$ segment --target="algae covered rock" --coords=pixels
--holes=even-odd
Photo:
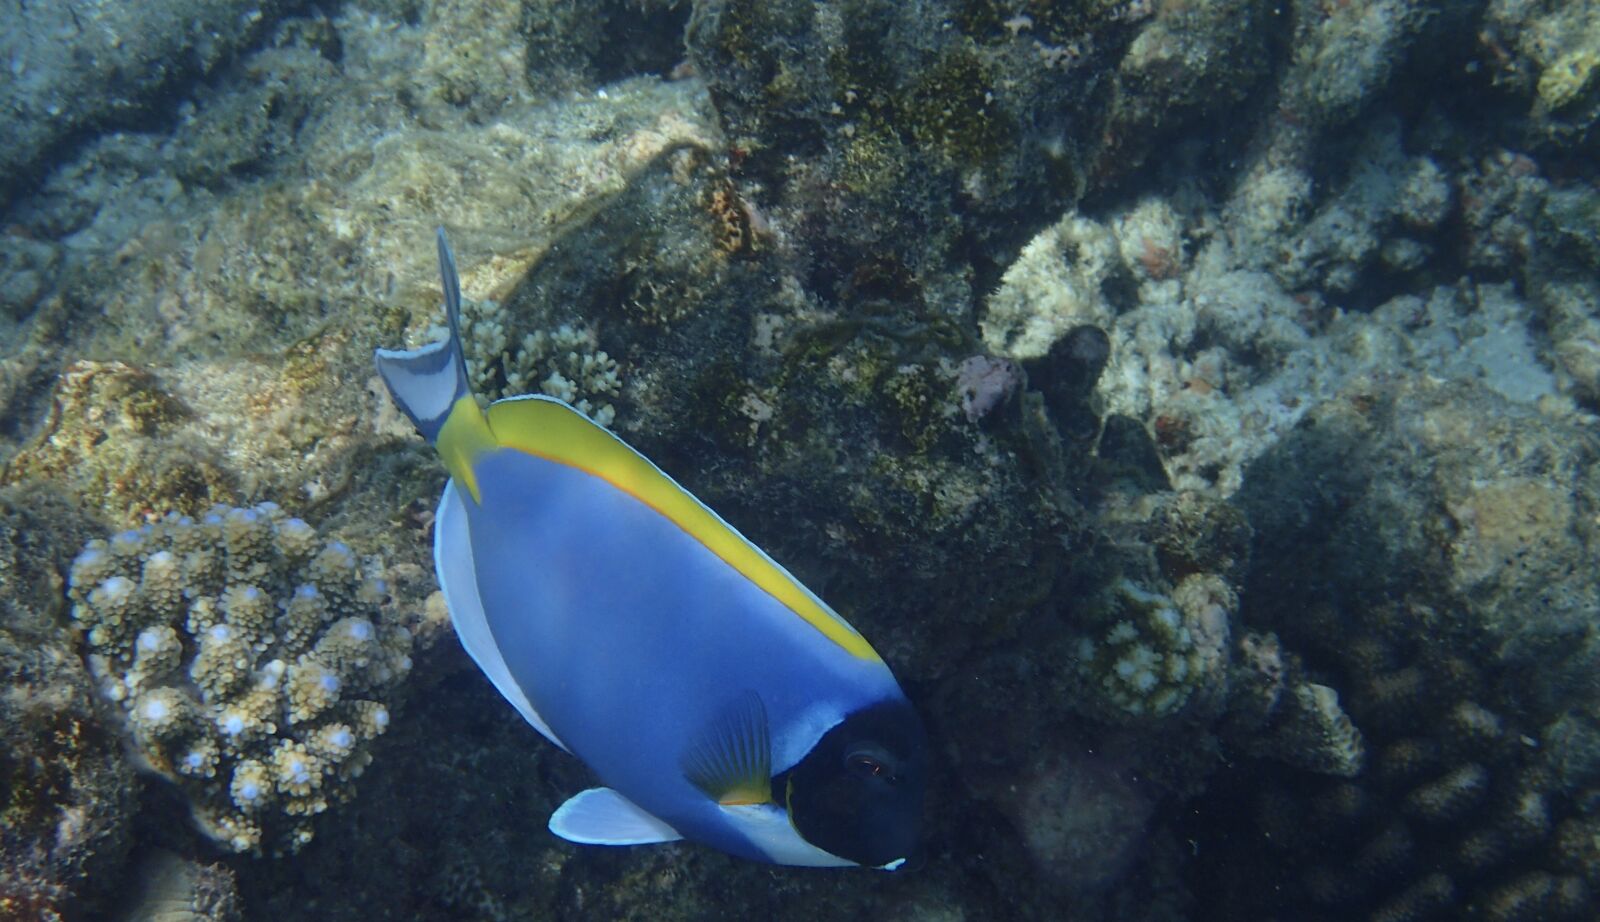
[[[1153,5],[1082,3],[1052,5],[979,2],[908,5],[864,0],[764,3],[742,1],[705,6],[689,23],[688,51],[719,109],[741,185],[775,220],[805,238],[805,250],[795,252],[807,285],[828,301],[880,298],[925,304],[939,311],[958,312],[971,291],[973,267],[960,250],[972,242],[980,264],[1017,243],[1018,231],[1037,226],[1088,188],[1095,155],[1105,147],[1095,129],[1107,118],[1107,93],[1099,92],[1103,72],[1115,67],[1154,12]],[[1182,107],[1181,95],[1153,87],[1137,113],[1121,114],[1122,136],[1142,148],[1147,124]],[[1241,33],[1233,24],[1196,41]],[[1190,60],[1237,61],[1196,53]]]
[[[1600,15],[1589,4],[1496,0],[1488,4],[1482,40],[1490,54],[1497,80],[1517,93],[1527,108],[1530,142],[1593,151],[1595,120],[1600,114]]]
[[[96,502],[106,513],[123,519],[157,508],[195,513],[231,494],[235,482],[219,456],[191,437],[173,437],[178,426],[193,414],[151,372],[122,362],[83,362],[73,364],[56,381],[50,414],[37,438],[0,472],[0,480],[11,482],[38,477],[68,484]]]
[[[1600,498],[1595,462],[1600,443],[1574,419],[1550,416],[1473,385],[1386,378],[1374,380],[1318,409],[1291,439],[1252,468],[1241,500],[1259,536],[1272,535],[1256,548],[1300,555],[1312,546],[1321,565],[1314,570],[1257,560],[1261,595],[1277,604],[1393,606],[1395,598],[1437,613],[1426,616],[1436,631],[1489,644],[1496,660],[1511,668],[1538,668],[1542,679],[1530,689],[1533,700],[1559,698],[1575,687],[1588,687],[1600,648],[1589,640],[1592,613],[1600,594],[1600,575],[1581,561],[1592,560],[1599,537],[1593,515]],[[1302,475],[1308,469],[1323,472],[1312,480]]]
[[[68,634],[60,627],[64,616],[64,578],[70,546],[82,541],[95,526],[60,495],[43,489],[0,489],[0,680],[6,687],[0,698],[0,908],[0,918],[48,921],[80,917],[114,894],[121,867],[132,844],[137,787],[113,717],[105,707]]]
[[[1233,912],[1371,913],[1386,918],[1459,913],[1474,905],[1491,919],[1522,918],[1535,907],[1542,918],[1579,919],[1593,915],[1595,892],[1564,833],[1582,823],[1600,787],[1600,764],[1591,757],[1600,689],[1594,679],[1600,640],[1593,618],[1600,593],[1595,567],[1598,441],[1578,417],[1554,403],[1548,416],[1477,385],[1403,377],[1374,378],[1311,411],[1292,434],[1250,467],[1239,500],[1256,533],[1241,619],[1276,632],[1318,683],[1305,705],[1334,692],[1366,744],[1365,766],[1346,781],[1312,782],[1261,762],[1219,784],[1200,806],[1215,834],[1251,829],[1271,844],[1270,878],[1237,888],[1227,848],[1201,864],[1221,876],[1214,897]],[[1232,803],[1232,821],[1206,812],[1209,798]]]
[[[272,24],[292,2],[191,2],[187,0],[158,0],[136,6],[115,2],[87,2],[68,7],[54,4],[20,4],[0,37],[0,54],[9,65],[3,128],[9,141],[0,156],[0,206],[9,201],[16,183],[47,170],[49,153],[84,132],[130,123],[158,105],[158,94],[180,82],[210,72]]]

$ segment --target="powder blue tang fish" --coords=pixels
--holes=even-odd
[[[774,561],[630,446],[570,406],[545,396],[510,397],[481,410],[469,391],[458,330],[460,295],[453,255],[441,229],[438,245],[450,334],[447,340],[409,351],[376,350],[376,364],[392,396],[437,450],[451,474],[435,520],[435,567],[458,637],[490,681],[537,731],[587,764],[604,785],[572,796],[550,818],[551,831],[576,843],[618,845],[691,839],[749,859],[790,865],[900,867],[918,837],[927,763],[923,726],[884,661],[855,629]]]

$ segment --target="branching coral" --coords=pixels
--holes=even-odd
[[[1105,626],[1097,634],[1082,637],[1077,645],[1078,665],[1090,694],[1096,696],[1106,711],[1122,718],[1165,717],[1179,711],[1199,689],[1217,688],[1223,680],[1226,658],[1229,614],[1237,604],[1231,589],[1220,579],[1207,573],[1186,577],[1170,597],[1148,590],[1124,578],[1104,594],[1095,619]]]
[[[95,674],[106,696],[119,704],[146,767],[174,781],[188,796],[194,817],[205,833],[232,851],[294,851],[312,839],[309,818],[353,794],[350,782],[370,763],[369,743],[387,728],[391,696],[410,668],[411,633],[387,614],[384,583],[364,576],[355,555],[340,542],[322,543],[307,524],[266,503],[253,508],[216,508],[198,521],[177,517],[89,544],[72,564],[70,593]]]
[[[474,392],[495,398],[539,392],[566,401],[605,427],[615,420],[615,407],[608,401],[617,397],[622,387],[618,363],[599,347],[592,327],[563,324],[552,330],[534,330],[517,341],[499,314],[497,302],[467,300],[463,305],[462,332],[467,348],[469,372],[473,377]]]

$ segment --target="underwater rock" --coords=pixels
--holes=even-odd
[[[1270,250],[1273,258],[1266,267],[1289,290],[1319,289],[1348,297],[1357,294],[1363,283],[1370,281],[1376,265],[1387,256],[1391,261],[1390,270],[1403,272],[1420,266],[1432,255],[1424,243],[1451,211],[1453,190],[1439,166],[1427,156],[1406,156],[1399,120],[1375,119],[1363,128],[1352,161],[1354,167],[1301,227]],[[1412,252],[1405,260],[1395,256],[1403,249]]]
[[[1226,846],[1208,856],[1204,839],[1197,875],[1220,875],[1201,890],[1227,913],[1446,918],[1476,905],[1484,918],[1588,919],[1595,912],[1595,890],[1577,874],[1561,829],[1572,829],[1600,795],[1600,764],[1590,754],[1591,718],[1600,708],[1600,638],[1592,619],[1600,600],[1600,575],[1591,564],[1600,538],[1592,511],[1600,507],[1596,436],[1568,413],[1545,415],[1479,385],[1402,377],[1375,378],[1310,412],[1294,432],[1251,467],[1238,498],[1256,534],[1240,620],[1276,632],[1328,689],[1362,733],[1370,767],[1346,781],[1316,783],[1260,762],[1220,781],[1198,806],[1211,836],[1262,835],[1271,857],[1243,858]]]
[[[1444,638],[1455,637],[1487,645],[1494,662],[1513,669],[1537,669],[1540,680],[1522,693],[1529,701],[1554,702],[1596,685],[1591,677],[1600,661],[1600,641],[1589,638],[1592,613],[1600,594],[1600,573],[1581,562],[1593,559],[1600,539],[1590,511],[1600,505],[1600,442],[1575,419],[1545,415],[1479,385],[1401,378],[1374,378],[1314,410],[1288,440],[1251,468],[1240,501],[1257,533],[1256,553],[1272,554],[1257,561],[1255,597],[1273,599],[1275,605],[1359,605],[1378,612],[1406,634],[1421,627],[1420,617]],[[1288,564],[1281,556],[1311,553],[1320,563],[1314,571]],[[1312,482],[1302,476],[1308,469],[1324,472]]]
[[[1132,173],[1172,138],[1183,136],[1183,129],[1202,128],[1206,121],[1244,102],[1248,95],[1269,72],[1268,59],[1272,30],[1267,25],[1271,7],[1256,0],[1223,0],[1205,3],[1149,4],[1153,14],[1116,65],[1112,95],[1094,164],[1094,177],[1104,182]]]
[[[386,587],[363,575],[351,550],[339,542],[323,544],[309,526],[268,504],[252,508],[216,508],[198,521],[172,516],[151,526],[89,543],[72,564],[70,591],[74,621],[83,630],[90,665],[106,697],[121,707],[145,768],[172,780],[187,795],[193,819],[219,846],[234,851],[296,852],[312,839],[311,818],[354,795],[353,782],[371,761],[370,743],[388,729],[392,696],[411,668],[411,633],[385,611]]]
[[[1591,186],[1559,188],[1540,179],[1523,182],[1523,205],[1530,210],[1537,202],[1539,215],[1531,223],[1531,246],[1534,257],[1524,269],[1524,278],[1550,332],[1550,352],[1556,367],[1579,398],[1592,408],[1600,404],[1600,283],[1596,283],[1596,272],[1600,270],[1600,196]]]
[[[1587,4],[1523,3],[1512,0],[1493,0],[1487,6],[1480,40],[1497,83],[1517,94],[1527,113],[1528,141],[1563,148],[1593,151],[1596,139],[1593,129],[1600,110],[1600,14]]]
[[[546,111],[522,96],[491,125],[464,128],[458,108],[442,101],[424,125],[405,98],[431,31],[352,9],[334,20],[318,15],[284,22],[269,43],[187,108],[171,151],[152,135],[105,135],[54,174],[16,213],[0,249],[21,251],[24,236],[54,243],[70,231],[77,243],[51,269],[56,292],[11,343],[39,341],[48,347],[0,367],[4,480],[56,479],[117,523],[138,523],[166,513],[201,514],[212,505],[271,495],[327,508],[371,487],[388,496],[359,498],[369,512],[438,487],[398,445],[373,462],[373,445],[385,439],[384,401],[369,392],[371,343],[427,332],[436,279],[391,212],[395,202],[413,202],[417,239],[426,240],[437,221],[449,220],[497,255],[476,265],[467,282],[474,293],[501,295],[549,245],[553,231],[530,236],[527,227],[553,228],[625,187],[633,174],[669,150],[705,148],[713,134],[702,95],[686,84],[641,80]],[[590,324],[553,324],[530,355],[540,374],[532,382],[581,400],[593,393],[596,413],[610,403],[611,367],[588,340],[599,332]],[[384,532],[378,543],[399,543],[386,511],[355,516],[357,529]],[[31,259],[0,262],[0,284],[42,271]],[[437,62],[452,58],[444,44],[428,45]],[[269,162],[276,181],[250,185]],[[506,342],[523,343],[535,330],[515,329]],[[268,125],[238,121],[241,114],[274,118]],[[121,356],[125,361],[83,361],[84,355]],[[326,55],[343,49],[336,73]]]
[[[1102,447],[1112,439],[1111,421],[1121,417],[1147,428],[1172,487],[1231,495],[1250,460],[1274,445],[1317,400],[1335,396],[1350,380],[1394,366],[1422,366],[1441,376],[1482,380],[1511,398],[1530,403],[1559,392],[1562,380],[1552,373],[1527,325],[1538,311],[1509,285],[1461,283],[1394,297],[1365,312],[1335,310],[1334,274],[1350,283],[1366,277],[1381,248],[1407,228],[1441,220],[1453,193],[1431,159],[1402,157],[1392,123],[1378,123],[1371,136],[1384,154],[1362,161],[1370,174],[1350,179],[1311,220],[1276,223],[1277,210],[1299,211],[1308,203],[1264,205],[1249,197],[1274,200],[1273,183],[1249,184],[1214,217],[1217,233],[1190,259],[1184,243],[1195,230],[1168,200],[1143,200],[1096,219],[1074,212],[1033,238],[1004,274],[979,323],[992,352],[1033,364],[1076,341],[1086,324],[1105,332],[1110,353],[1086,403],[1056,399],[1059,422],[1095,417],[1108,420]],[[1556,351],[1574,368],[1600,369],[1600,362],[1582,363],[1594,324],[1578,291],[1565,298],[1562,316],[1575,316]],[[1326,286],[1329,295],[1294,290],[1305,285]]]
[[[1411,45],[1423,35],[1425,26],[1437,27],[1440,19],[1433,4],[1419,0],[1359,0],[1325,11],[1312,0],[1298,0],[1293,15],[1295,27],[1293,62],[1284,74],[1280,87],[1283,97],[1280,107],[1293,114],[1294,122],[1316,129],[1336,127],[1349,121],[1372,96],[1383,89],[1408,56]]]
[[[1051,762],[1028,771],[1012,790],[1000,798],[1002,808],[1017,828],[1027,850],[1045,878],[1070,890],[1093,890],[1111,885],[1130,866],[1144,840],[1155,803],[1126,766],[1118,767],[1112,758],[1093,752],[1068,749]]]
[[[60,270],[63,248],[48,241],[34,240],[18,235],[0,236],[0,330],[11,331],[15,323],[28,317],[50,290],[52,281]]]
[[[0,55],[9,65],[0,131],[9,141],[0,150],[0,207],[7,205],[18,184],[47,170],[51,153],[90,131],[129,124],[160,104],[157,95],[181,83],[213,72],[296,4],[279,0],[228,0],[214,3],[189,0],[153,0],[134,6],[112,0],[91,0],[66,6],[55,4],[19,4],[5,30],[0,31]]]
[[[1309,681],[1297,657],[1284,651],[1276,635],[1248,632],[1236,639],[1229,671],[1228,701],[1218,732],[1231,751],[1271,759],[1315,774],[1354,778],[1366,767],[1366,755],[1363,737],[1340,704],[1338,693],[1332,688]]]
[[[125,363],[80,361],[65,369],[55,384],[50,414],[36,438],[0,471],[0,481],[9,483],[38,477],[72,485],[72,490],[98,504],[104,513],[119,519],[134,517],[153,508],[198,512],[234,490],[233,479],[211,450],[191,438],[170,438],[191,410],[165,389],[161,380],[148,371]]]
[[[223,864],[209,864],[181,857],[164,849],[156,849],[142,859],[136,870],[139,886],[124,913],[118,916],[119,922],[239,922],[243,917],[243,909],[237,889],[234,872]]]
[[[1248,566],[1252,534],[1247,519],[1237,507],[1205,493],[1181,492],[1153,496],[1147,539],[1154,548],[1162,571],[1169,579],[1182,580],[1193,573],[1214,573],[1225,580],[1236,583]]]
[[[1304,683],[1295,686],[1284,699],[1283,710],[1273,731],[1253,744],[1252,748],[1286,763],[1320,774],[1348,777],[1359,775],[1364,765],[1365,750],[1361,735],[1339,704],[1338,694],[1331,688],[1313,683]]]
[[[1123,266],[1117,238],[1103,225],[1073,213],[1029,241],[1001,279],[1000,288],[990,297],[982,328],[985,343],[997,353],[1024,360],[1040,358],[1071,330],[1086,326],[1107,329],[1112,324],[1112,309],[1102,289],[1112,274]]]
[[[464,2],[445,5],[389,4],[275,20],[259,47],[175,106],[173,122],[144,132],[102,133],[69,152],[9,214],[0,244],[0,319],[28,316],[48,375],[88,356],[113,356],[150,375],[188,410],[183,421],[154,433],[151,455],[136,460],[53,456],[17,476],[70,474],[116,465],[131,489],[85,489],[114,518],[176,508],[187,513],[264,494],[325,501],[371,470],[350,458],[373,433],[364,424],[379,403],[360,386],[370,375],[369,344],[406,332],[419,337],[432,321],[433,269],[419,245],[442,220],[496,256],[477,264],[466,283],[476,294],[499,298],[549,246],[563,224],[625,188],[633,174],[671,150],[720,147],[703,91],[693,84],[637,77],[548,106],[515,52],[530,25],[504,4]],[[620,4],[577,12],[603,19],[611,73],[620,79],[650,62],[624,49],[631,28],[665,10]],[[28,395],[2,433],[9,440],[39,440],[49,402]],[[29,381],[0,381],[0,399],[12,392]],[[105,453],[122,454],[129,440],[114,438]]]
[[[804,238],[805,248],[794,253],[796,272],[818,296],[831,303],[878,298],[954,312],[969,297],[971,278],[959,249],[975,245],[988,260],[1084,191],[1095,135],[1082,129],[1103,119],[1106,102],[1086,76],[1115,65],[1152,12],[1147,4],[1119,3],[1019,8],[1010,3],[939,3],[921,6],[854,0],[759,2],[737,0],[697,9],[686,34],[689,56],[717,106],[740,183],[779,224]]]
[[[63,578],[71,548],[93,531],[93,524],[55,492],[42,489],[0,488],[0,680],[5,686],[0,698],[0,918],[44,922],[77,918],[114,896],[121,865],[132,843],[137,787],[114,720],[106,711],[62,621],[64,613]]]

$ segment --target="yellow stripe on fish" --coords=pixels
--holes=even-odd
[[[482,501],[473,466],[474,459],[484,452],[499,447],[486,417],[473,396],[469,394],[456,400],[438,433],[436,447],[450,474],[467,489],[475,504]]]
[[[499,401],[481,413],[470,395],[456,402],[440,434],[437,446],[451,473],[466,487],[475,501],[481,500],[471,464],[481,452],[496,447],[508,448],[583,471],[599,478],[658,512],[847,652],[866,661],[882,661],[867,640],[811,594],[798,581],[693,496],[626,443],[566,405],[552,400],[518,399]]]

